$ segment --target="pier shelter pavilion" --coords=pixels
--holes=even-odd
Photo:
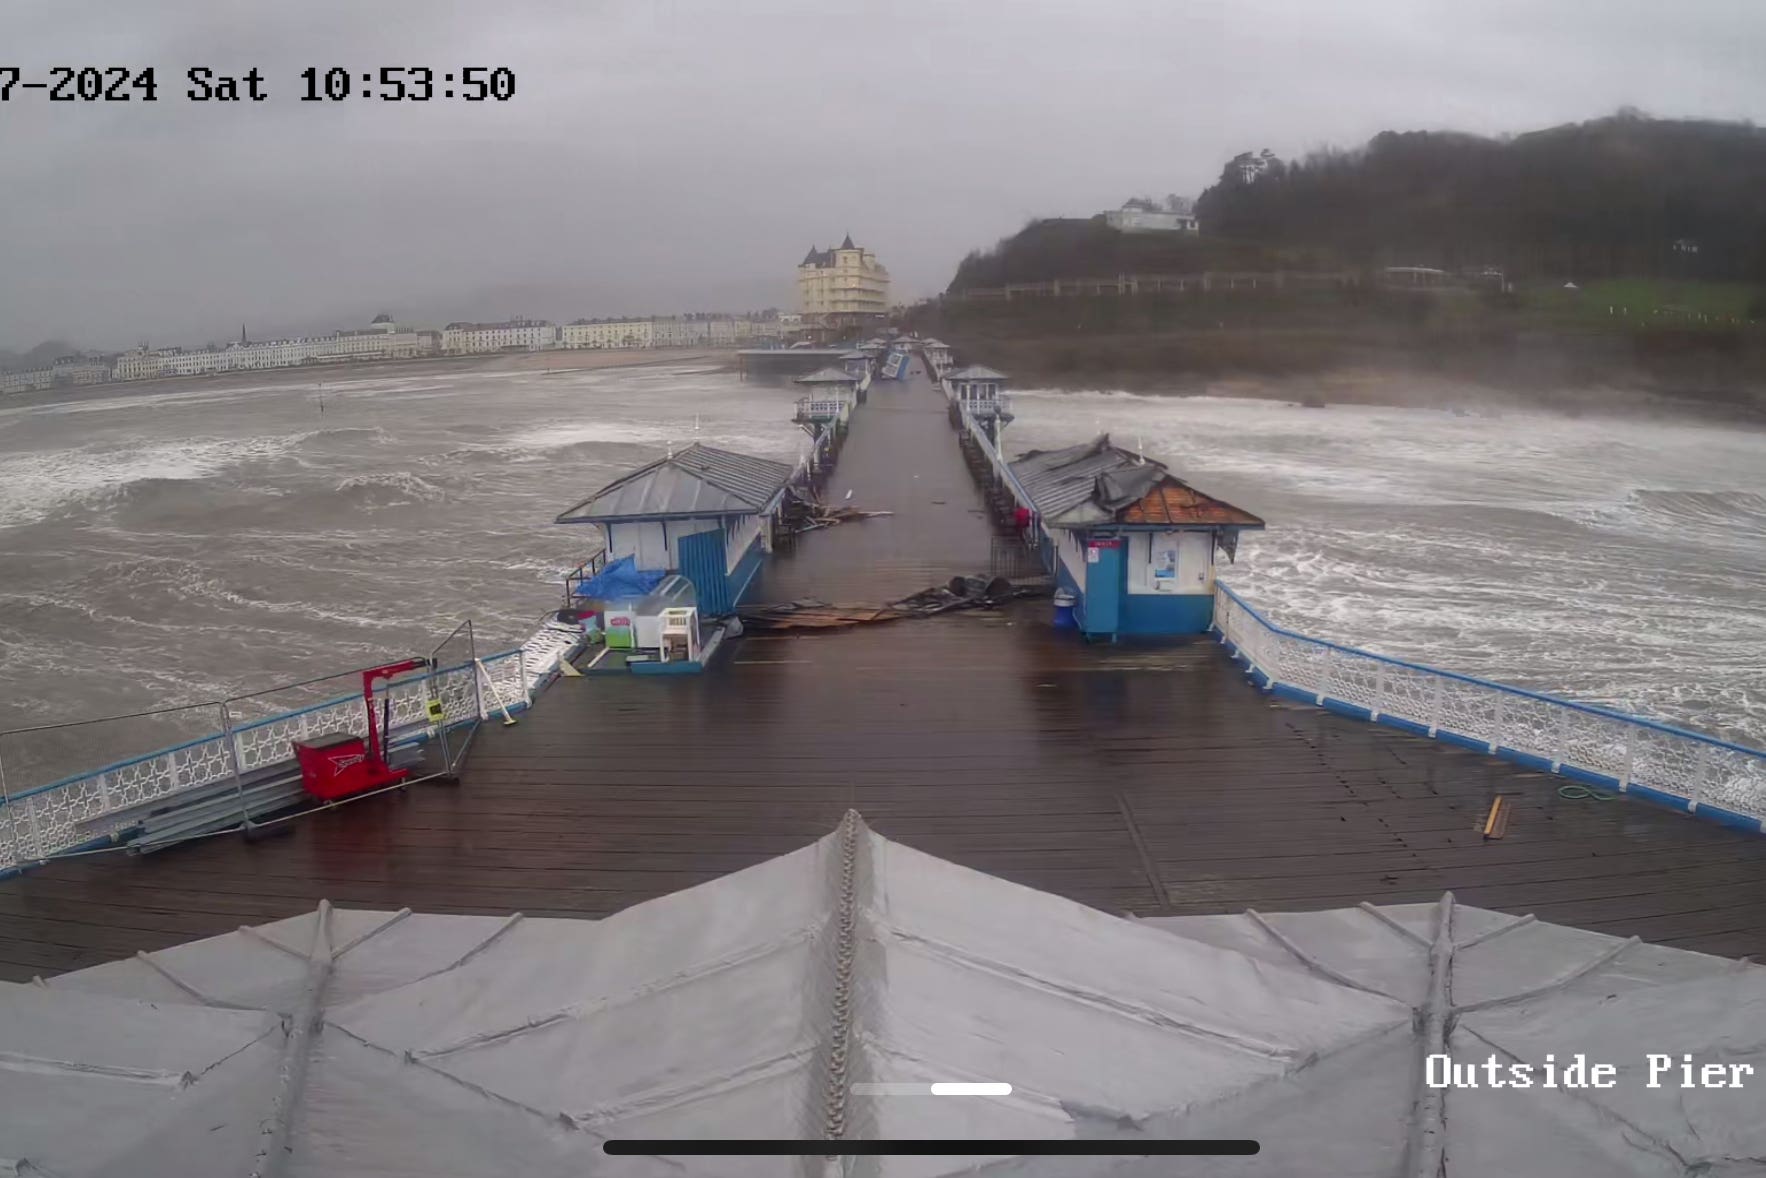
[[[1104,434],[1093,441],[1061,450],[1028,452],[1008,466],[1021,502],[1028,501],[1026,527],[1033,527],[1047,565],[1061,587],[1076,595],[1074,621],[1087,638],[1114,638],[1120,635],[1184,635],[1206,633],[1213,620],[1216,550],[1233,557],[1240,532],[1265,526],[1259,517],[1207,495],[1172,475],[1165,465],[1116,446]]]
[[[693,583],[701,612],[709,618],[731,613],[750,587],[772,542],[772,530],[794,471],[788,464],[694,443],[678,453],[649,464],[610,483],[556,517],[557,524],[598,524],[605,533],[607,561],[610,566],[629,556],[640,572],[679,573]]]

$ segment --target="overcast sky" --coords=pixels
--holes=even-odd
[[[963,253],[1011,233],[1033,216],[1090,214],[1135,193],[1196,195],[1236,151],[1268,147],[1282,156],[1359,143],[1384,128],[1520,131],[1638,106],[1651,114],[1766,120],[1766,2],[1752,0],[990,0],[372,0],[303,0],[278,5],[219,0],[5,0],[0,9],[0,63],[42,81],[51,65],[157,66],[158,103],[55,103],[18,88],[0,109],[0,346],[26,347],[52,336],[112,349],[141,339],[189,344],[235,336],[243,319],[255,338],[353,324],[382,309],[419,324],[520,314],[552,318],[790,305],[794,263],[849,232],[890,267],[902,300],[942,289]],[[510,102],[301,103],[302,69],[337,65],[359,77],[382,66],[508,67],[518,80]],[[263,71],[268,101],[229,106],[186,102],[184,70]]]

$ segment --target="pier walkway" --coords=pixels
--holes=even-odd
[[[756,601],[781,602],[812,596],[838,604],[892,601],[959,575],[986,571],[993,532],[982,501],[961,458],[943,394],[923,375],[907,383],[879,380],[872,385],[865,405],[857,409],[847,441],[822,495],[828,503],[855,507],[894,513],[813,533],[803,538],[795,552],[781,554],[767,563],[755,592]]]
[[[1262,694],[1212,641],[1149,648],[1085,646],[1048,626],[1046,601],[814,635],[749,635],[703,677],[587,677],[557,682],[513,728],[486,725],[459,787],[428,785],[295,821],[285,836],[252,846],[230,834],[143,858],[102,855],[57,862],[0,885],[0,979],[50,974],[310,910],[321,897],[343,906],[447,912],[598,916],[797,848],[832,829],[844,809],[857,807],[881,834],[946,858],[1110,910],[1148,915],[1317,908],[1427,900],[1450,888],[1467,903],[1724,955],[1766,954],[1766,840],[1642,803],[1563,800],[1556,779],[1478,754]],[[857,414],[831,492],[897,515],[813,533],[766,571],[762,600],[881,601],[985,564],[990,534],[936,393],[923,379],[906,388],[879,381]],[[1506,838],[1488,843],[1475,830],[1497,792],[1516,800]]]

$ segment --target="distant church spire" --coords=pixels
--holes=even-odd
[[[243,344],[247,343],[246,326],[242,322],[240,336],[240,343]]]

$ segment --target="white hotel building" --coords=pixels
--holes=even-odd
[[[368,330],[338,332],[332,336],[305,341],[307,358],[321,362],[341,362],[384,359],[411,359],[434,355],[439,349],[438,333],[408,330]]]
[[[9,394],[49,388],[55,382],[52,369],[45,368],[36,370],[18,372],[0,373],[0,394]]]
[[[777,339],[798,315],[657,317],[580,320],[559,328],[546,321],[522,320],[489,324],[453,323],[440,333],[398,326],[389,315],[379,315],[366,328],[341,331],[322,337],[232,343],[204,348],[138,348],[103,361],[83,356],[62,358],[53,368],[0,374],[0,394],[111,380],[124,381],[282,368],[304,364],[420,358],[440,354],[462,355],[564,348],[644,349],[662,347],[736,347],[753,340]]]
[[[566,348],[649,348],[654,346],[653,321],[646,319],[581,320],[563,326],[560,330],[560,344]]]
[[[118,381],[290,367],[305,363],[418,358],[437,353],[437,333],[400,329],[389,316],[381,315],[366,329],[348,330],[321,337],[234,343],[226,346],[201,349],[138,349],[117,356],[107,375]]]
[[[441,333],[441,349],[444,354],[468,354],[539,350],[556,346],[560,330],[548,321],[514,320],[509,322],[488,324],[450,323]]]
[[[637,319],[579,320],[560,328],[560,346],[567,348],[647,348],[701,346],[732,347],[754,340],[777,339],[781,334],[781,319],[773,317],[739,316],[711,317],[653,317]]]

